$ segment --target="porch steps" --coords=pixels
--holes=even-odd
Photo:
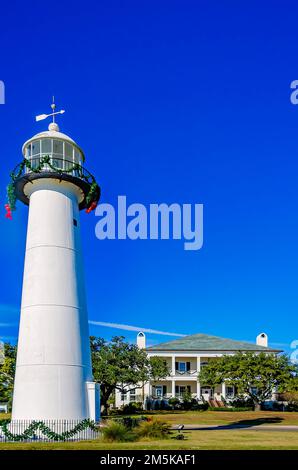
[[[225,407],[225,404],[220,400],[216,400],[218,404],[219,407]]]
[[[218,407],[218,405],[216,401],[217,400],[211,399],[210,398],[208,402],[210,406],[214,408],[214,407]]]
[[[223,402],[219,400],[215,399],[209,399],[209,401],[208,402],[210,406],[214,408],[217,407],[215,408],[223,407],[225,406]]]

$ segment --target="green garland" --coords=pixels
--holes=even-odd
[[[79,178],[85,181],[90,184],[90,189],[86,196],[86,203],[87,209],[94,203],[98,202],[100,195],[100,188],[95,179],[93,175],[85,176],[83,168],[80,164],[76,163],[71,167],[67,170],[56,167],[51,163],[51,159],[49,155],[48,155],[41,158],[38,165],[33,167],[29,159],[24,158],[20,165],[18,165],[18,171],[10,173],[11,181],[7,187],[7,198],[11,211],[15,210],[16,206],[15,182],[23,173],[25,167],[29,169],[32,173],[41,173],[45,165],[49,167],[55,172],[61,175],[75,171],[77,172]],[[91,183],[89,182],[91,177]]]
[[[60,434],[50,429],[44,422],[40,421],[34,421],[27,427],[22,434],[14,434],[9,431],[8,427],[12,420],[2,420],[0,423],[0,429],[3,433],[6,438],[12,441],[19,441],[31,439],[35,437],[35,431],[40,430],[43,434],[43,435],[54,441],[64,441],[89,428],[93,431],[98,432],[100,430],[96,427],[95,422],[88,419],[84,419],[79,423],[72,429],[64,432]]]

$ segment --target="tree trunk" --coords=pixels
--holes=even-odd
[[[106,402],[105,404],[101,404],[101,415],[103,416],[107,416],[108,414],[108,406]]]
[[[113,392],[114,388],[112,387],[102,387],[101,392],[101,413],[103,416],[107,416],[109,407],[108,401],[112,392]]]
[[[101,408],[101,415],[106,416],[108,415],[108,408],[109,408],[108,404],[108,400],[109,396],[102,395],[101,398],[101,404],[100,402]]]
[[[254,411],[261,411],[261,404],[257,402],[254,402]]]

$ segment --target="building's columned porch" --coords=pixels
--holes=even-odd
[[[183,399],[184,395],[187,394],[196,399],[202,401],[219,400],[217,401],[228,400],[234,398],[235,392],[234,387],[228,386],[221,384],[214,388],[207,386],[203,386],[195,380],[179,380],[173,379],[162,381],[154,382],[149,385],[149,396],[156,399],[167,399],[173,397]]]
[[[165,380],[170,380],[174,377],[176,380],[189,378],[197,380],[198,375],[203,367],[208,364],[208,362],[216,360],[219,354],[204,355],[193,355],[184,353],[183,355],[176,354],[172,355],[162,354],[157,355],[162,358],[167,366],[169,371],[169,375]]]

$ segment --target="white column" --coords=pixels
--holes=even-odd
[[[172,380],[172,397],[175,397],[175,380]]]
[[[146,400],[146,397],[150,396],[150,391],[151,385],[150,383],[146,383],[144,386],[144,397]]]
[[[172,376],[175,376],[175,371],[176,367],[175,364],[175,356],[172,356]]]
[[[201,397],[201,386],[199,380],[197,383],[197,398],[200,399]],[[201,369],[201,365],[200,356],[198,356],[197,359],[197,373],[198,375]]]
[[[222,395],[225,400],[226,398],[226,387],[225,383],[222,383]]]

